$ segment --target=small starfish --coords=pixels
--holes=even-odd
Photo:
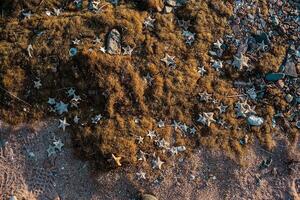
[[[173,119],[173,123],[172,126],[174,127],[175,131],[179,128],[180,128],[180,121],[178,124],[175,119],[174,121]]]
[[[48,98],[48,102],[47,103],[51,105],[55,105],[56,103],[55,99],[53,98]]]
[[[165,126],[165,125],[164,121],[160,119],[160,121],[158,123],[158,127],[161,128]]]
[[[151,141],[154,137],[156,137],[155,131],[148,130],[148,132],[147,136],[150,137]]]
[[[74,98],[75,94],[75,89],[74,88],[70,88],[67,92],[68,96],[69,97],[73,96]]]
[[[136,138],[138,142],[138,144],[142,144],[144,139],[143,137],[139,136]]]
[[[80,41],[80,39],[79,41],[76,37],[74,41],[73,39],[72,43],[75,45],[79,45]]]
[[[202,76],[208,71],[206,70],[205,69],[203,65],[202,67],[198,67],[198,73]]]
[[[223,64],[221,60],[214,60],[212,65],[213,69],[214,67],[216,71],[219,71],[222,67],[223,69]]]
[[[92,118],[92,122],[93,124],[97,124],[102,118],[103,117],[100,113],[99,115],[96,115],[96,116]]]
[[[59,123],[60,123],[58,127],[58,128],[62,128],[64,132],[65,130],[65,128],[71,124],[68,124],[65,117],[64,120],[59,119]]]
[[[218,41],[212,45],[215,45],[213,46],[219,49],[221,49],[221,47],[223,44],[223,40],[221,39],[220,40],[216,40]]]
[[[199,114],[199,118],[197,119],[197,123],[198,122],[204,125],[207,123],[207,119],[201,114]]]
[[[40,89],[41,85],[42,87],[41,80],[36,80],[38,81],[34,81],[34,88],[39,89]]]
[[[190,130],[190,132],[193,136],[196,132],[196,131],[195,127],[192,127]]]
[[[219,110],[220,114],[225,113],[227,108],[229,107],[227,106],[225,106],[222,102],[221,105],[217,107]]]
[[[163,59],[160,60],[165,63],[167,67],[172,66],[170,67],[175,67],[176,65],[175,60],[174,62],[175,56],[171,56],[167,54],[166,55]]]
[[[169,142],[167,142],[164,138],[160,140],[156,140],[157,143],[159,148],[163,148],[167,149],[169,146],[170,145]]]
[[[74,122],[74,123],[78,124],[79,120],[79,117],[76,115],[73,120]]]
[[[66,104],[61,101],[58,103],[56,103],[55,108],[55,109],[60,115],[65,112],[68,112],[68,104]]]
[[[135,174],[137,175],[139,180],[142,179],[144,179],[145,181],[146,177],[146,173],[142,171],[139,172]]]
[[[60,139],[58,140],[53,142],[54,146],[54,148],[58,150],[58,151],[62,151],[61,150],[64,145]]]
[[[258,43],[258,48],[257,49],[258,51],[262,51],[265,52],[267,47],[269,46],[265,44],[263,40],[261,43]]]
[[[47,150],[48,156],[49,158],[51,155],[55,155],[56,154],[55,149],[55,147],[51,145],[50,144]]]
[[[156,168],[158,168],[160,170],[162,166],[164,163],[165,162],[161,161],[159,156],[158,156],[156,161],[154,161],[154,164],[153,169]]]
[[[184,130],[182,131],[187,132],[189,127],[185,124],[181,124],[183,125],[180,125],[181,130]]]
[[[207,91],[203,91],[205,92],[199,93],[200,99],[200,101],[204,101],[207,102],[212,99],[211,95],[212,97],[212,94],[208,94]]]
[[[144,77],[144,78],[149,85],[152,85],[153,80],[154,80],[152,76],[151,78],[151,76],[148,72],[146,77]]]
[[[122,48],[124,52],[123,51],[123,55],[130,55],[131,57],[133,50],[134,49],[129,46],[125,47]]]
[[[96,39],[93,40],[94,45],[101,43],[101,38],[100,40],[97,36]]]
[[[190,21],[191,20],[184,21],[186,20],[178,20],[178,25],[185,30],[186,30],[191,26]]]
[[[205,113],[204,111],[203,115],[206,119],[206,125],[209,127],[211,123],[216,121],[213,117],[214,113],[213,112]]]
[[[144,25],[146,28],[151,27],[149,28],[154,28],[154,25],[155,19],[151,18],[151,16],[148,16],[144,22]]]
[[[100,47],[100,51],[104,53],[106,53],[106,48],[104,47]]]
[[[59,9],[53,8],[55,15],[58,16],[60,15],[61,9]]]
[[[171,147],[169,150],[172,156],[179,154],[178,153],[178,149],[175,147]]]
[[[240,54],[239,57],[235,56],[234,55],[234,60],[232,64],[235,67],[239,70],[242,70],[244,66],[245,67],[249,67],[248,62],[249,60],[250,59],[242,54]]]
[[[117,157],[113,154],[112,153],[112,158],[113,158],[117,166],[120,166],[118,167],[122,166],[122,165],[120,161],[122,157]]]
[[[138,160],[141,161],[146,161],[146,155],[145,157],[146,153],[141,150],[139,150],[139,156]]]

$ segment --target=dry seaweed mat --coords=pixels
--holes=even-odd
[[[199,145],[224,150],[233,160],[239,161],[257,138],[263,147],[270,151],[276,146],[274,131],[282,129],[293,145],[297,140],[300,126],[299,107],[300,99],[299,58],[299,19],[295,10],[299,4],[293,1],[280,4],[257,1],[250,2],[207,0],[200,1],[188,0],[99,1],[29,0],[24,1],[6,0],[0,3],[1,10],[0,31],[0,119],[12,124],[52,117],[57,118],[59,127],[72,133],[74,147],[79,156],[96,162],[100,169],[108,169],[119,166],[141,164],[145,169],[161,169],[168,164],[168,158],[195,151]],[[145,178],[145,173],[139,173],[140,178]]]

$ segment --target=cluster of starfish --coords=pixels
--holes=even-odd
[[[54,142],[50,145],[49,146],[47,150],[48,156],[49,157],[56,154],[57,151],[60,152],[62,151],[62,148],[64,145],[61,140],[62,139],[56,140],[54,137]]]

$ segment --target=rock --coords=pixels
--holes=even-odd
[[[255,116],[256,115],[252,115],[248,117],[247,120],[248,124],[252,126],[259,126],[263,124],[264,120],[263,118]]]
[[[173,8],[169,6],[165,6],[165,13],[171,13],[173,9]]]
[[[108,34],[107,39],[106,45],[107,53],[112,54],[120,54],[121,52],[121,36],[120,32],[116,29],[112,29],[110,33]]]
[[[284,73],[289,76],[297,78],[298,76],[298,75],[295,64],[292,62],[287,62],[285,66],[285,69]]]
[[[149,194],[145,194],[142,196],[142,200],[159,200],[154,196]]]
[[[289,103],[291,103],[293,100],[293,96],[291,94],[287,94],[285,97],[285,100]]]
[[[271,43],[268,35],[266,35],[268,34],[264,32],[258,35],[254,35],[254,37],[257,43],[262,43],[263,41],[266,45],[270,45]]]
[[[17,200],[17,197],[13,195],[10,197],[10,200]]]
[[[145,1],[147,8],[152,9],[154,11],[156,11],[161,12],[163,9],[164,5],[162,0],[145,0]]]
[[[70,48],[69,53],[70,56],[72,57],[76,55],[77,53],[77,48]]]
[[[282,79],[286,76],[285,75],[284,73],[268,73],[267,75],[266,73],[265,79],[268,81],[277,81]]]

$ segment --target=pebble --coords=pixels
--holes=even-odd
[[[284,71],[286,75],[297,78],[298,76],[298,75],[295,64],[292,62],[288,62],[285,66],[285,71]]]
[[[282,79],[286,76],[285,75],[284,73],[267,73],[265,77],[267,81],[277,81]]]
[[[72,57],[76,55],[77,53],[77,48],[71,48],[69,51],[69,55]]]
[[[106,46],[107,52],[110,54],[120,54],[121,52],[121,36],[120,32],[116,29],[112,29],[110,33],[108,34]]]
[[[166,4],[170,6],[175,7],[176,5],[176,0],[166,0]]]
[[[252,115],[248,117],[247,120],[248,124],[252,126],[259,126],[263,124],[264,120],[263,118],[255,116],[256,115]]]
[[[293,100],[293,96],[291,94],[287,94],[285,97],[285,100],[289,103],[291,103]]]
[[[149,194],[145,194],[142,196],[142,200],[159,200],[154,196]]]
[[[17,197],[13,195],[10,197],[10,200],[17,200]]]

